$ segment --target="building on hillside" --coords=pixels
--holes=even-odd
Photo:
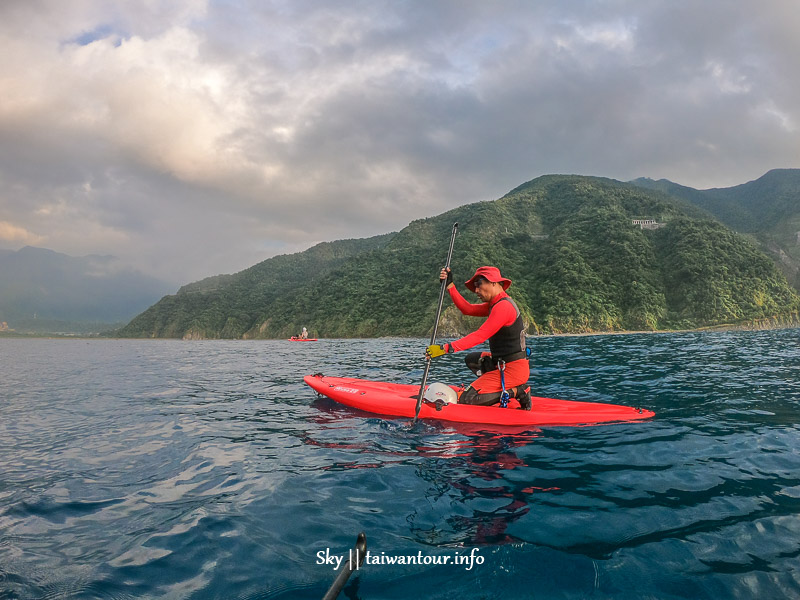
[[[652,219],[633,219],[632,222],[633,225],[639,225],[641,229],[649,229],[654,230],[662,227],[666,224],[662,223],[659,223]]]

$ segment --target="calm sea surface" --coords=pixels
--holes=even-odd
[[[302,383],[302,375],[314,373],[420,383],[426,340],[328,340],[302,344],[279,341],[0,340],[0,598],[320,599],[338,574],[330,559],[346,555],[360,531],[366,532],[371,561],[352,576],[340,597],[365,600],[405,598],[800,598],[800,329],[777,331],[534,338],[534,391],[542,396],[643,406],[657,412],[653,421],[592,427],[514,431],[371,417],[319,398]],[[458,354],[434,361],[430,381],[469,382]]]

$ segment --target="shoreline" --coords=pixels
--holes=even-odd
[[[699,333],[714,332],[748,331],[752,332],[800,328],[800,320],[787,321],[770,319],[737,324],[724,324],[686,329],[646,330],[634,330],[587,332],[565,333],[528,335],[528,337],[598,336],[652,334]]]
[[[760,321],[737,324],[723,324],[690,329],[640,330],[627,330],[528,334],[526,338],[571,337],[607,336],[653,334],[704,333],[710,333],[740,331],[763,331],[800,328],[800,320],[787,321],[775,319],[765,319]],[[285,338],[204,338],[200,339],[192,338],[136,337],[121,337],[97,335],[38,333],[0,332],[0,339],[41,339],[64,340],[105,340],[109,341],[130,340],[148,340],[159,341],[173,340],[190,342],[195,341],[237,341],[248,342],[271,341],[283,341]],[[421,336],[376,336],[365,338],[319,338],[319,341],[334,340],[405,339],[415,339]],[[454,338],[458,336],[439,336],[443,339]]]

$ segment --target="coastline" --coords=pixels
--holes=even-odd
[[[557,337],[572,336],[627,335],[650,334],[691,333],[742,331],[762,331],[800,328],[800,318],[797,314],[786,317],[773,317],[740,323],[732,323],[706,326],[697,328],[652,330],[629,330],[586,332],[572,332],[528,335],[528,337]]]
[[[800,318],[794,315],[790,318],[774,317],[741,323],[723,324],[687,329],[629,330],[543,333],[527,334],[527,338],[566,337],[610,336],[627,335],[693,333],[740,331],[762,331],[800,328]],[[131,337],[119,337],[111,335],[95,334],[37,333],[0,332],[0,339],[47,339],[70,340],[161,340],[206,341],[220,340],[231,341],[279,341],[285,338],[199,338]],[[419,336],[376,336],[367,338],[320,338],[321,342],[327,339],[411,339]],[[439,336],[443,339],[459,337],[458,335]]]

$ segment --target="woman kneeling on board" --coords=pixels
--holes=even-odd
[[[501,276],[498,267],[482,266],[465,284],[482,302],[478,304],[471,304],[460,294],[453,282],[451,269],[447,268],[441,270],[440,279],[447,282],[446,287],[455,305],[464,315],[489,317],[475,332],[445,345],[432,344],[425,351],[432,359],[445,354],[468,349],[488,340],[491,352],[471,352],[465,358],[466,365],[479,377],[459,396],[458,404],[491,405],[499,403],[503,390],[507,391],[510,397],[516,397],[524,410],[530,410],[531,404],[529,389],[523,389],[530,376],[530,367],[527,357],[524,324],[519,308],[506,292],[512,281]]]

